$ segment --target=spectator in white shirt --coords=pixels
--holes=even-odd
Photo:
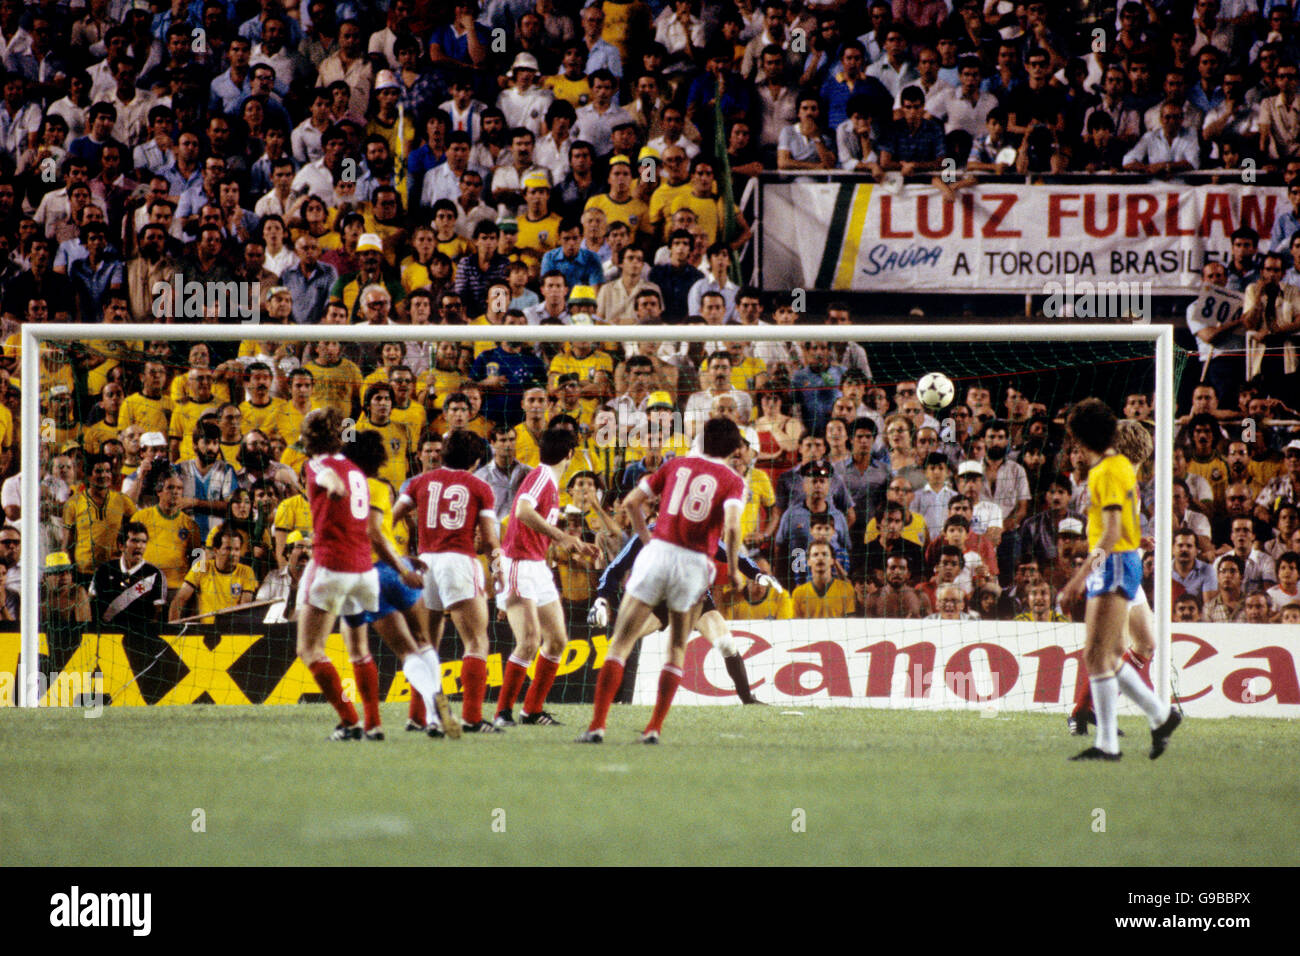
[[[1124,156],[1123,165],[1125,171],[1157,176],[1165,176],[1191,169],[1198,169],[1200,164],[1199,148],[1195,134],[1182,129],[1184,113],[1183,107],[1169,102],[1162,104],[1160,115],[1161,128],[1143,135],[1135,147]]]

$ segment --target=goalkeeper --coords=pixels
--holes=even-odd
[[[736,645],[726,621],[717,609],[710,589],[705,592],[700,614],[694,626],[722,655],[728,673],[743,704],[763,704],[752,693],[743,658]],[[597,587],[597,597],[588,615],[588,624],[604,628],[611,623],[611,609],[618,606],[621,586],[645,543],[635,533],[604,571]],[[747,577],[783,595],[784,590],[777,581],[749,559],[741,555],[738,563],[740,571]],[[666,627],[668,619],[667,604],[662,604],[652,610],[637,640]],[[727,555],[721,542],[714,559],[725,566]]]

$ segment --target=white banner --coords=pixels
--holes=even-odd
[[[953,709],[1034,711],[1065,714],[1071,708],[1080,671],[1083,625],[1012,622],[962,622],[847,619],[731,622],[756,696],[767,703],[785,707],[840,706],[938,710]],[[1300,686],[1291,631],[1281,625],[1180,624],[1172,639],[1175,697],[1192,717],[1300,717]],[[675,704],[734,704],[737,698],[721,657],[702,636],[688,643],[683,678]],[[643,639],[632,703],[653,705],[667,644],[666,632]]]
[[[1282,188],[1235,184],[1199,185],[1153,182],[1138,185],[982,183],[959,193],[954,203],[932,186],[910,185],[892,193],[869,181],[843,180],[831,183],[795,182],[762,183],[762,282],[766,289],[1025,293],[1051,295],[1050,283],[1064,284],[1072,278],[1082,296],[1090,283],[1127,283],[1134,293],[1161,295],[1195,292],[1203,261],[1229,259],[1232,231],[1244,225],[1257,231],[1266,250],[1274,218],[1289,208]],[[1070,313],[1079,318],[1115,317],[1107,312],[1088,316],[1091,302],[1071,302]]]

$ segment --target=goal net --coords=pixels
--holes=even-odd
[[[1073,699],[1081,670],[1082,608],[1060,604],[1059,589],[1087,548],[1079,516],[1086,475],[1062,425],[1070,404],[1093,395],[1154,436],[1154,457],[1142,465],[1144,530],[1156,543],[1147,562],[1168,567],[1173,394],[1184,357],[1164,327],[788,326],[405,325],[332,327],[252,324],[115,326],[86,342],[84,326],[27,326],[22,332],[22,436],[21,527],[23,542],[20,635],[5,635],[9,672],[22,671],[14,696],[26,706],[76,703],[93,690],[109,705],[288,704],[322,699],[312,675],[295,655],[296,586],[311,549],[311,512],[301,492],[300,422],[309,409],[332,403],[345,418],[345,435],[379,430],[390,455],[380,474],[396,498],[406,480],[440,463],[442,438],[459,427],[482,438],[481,476],[493,487],[503,525],[547,426],[571,427],[576,451],[562,472],[556,524],[598,546],[594,560],[554,546],[548,554],[569,637],[550,701],[589,702],[609,644],[632,532],[621,499],[665,460],[689,452],[708,417],[731,416],[741,425],[748,445],[732,462],[745,473],[748,498],[742,521],[751,580],[745,589],[714,585],[714,614],[689,643],[679,702],[732,704],[747,691],[768,703],[1064,711]],[[621,701],[651,702],[666,649],[663,636],[648,636],[627,668]],[[1168,696],[1169,579],[1147,574],[1159,642],[1149,677]],[[504,617],[492,614],[487,697],[492,700],[515,640]],[[372,634],[382,700],[407,701],[411,692],[392,653]],[[448,621],[440,646],[445,692],[458,694],[463,644]],[[915,386],[930,371],[953,382],[952,403],[927,408]],[[343,640],[335,634],[325,648],[346,683],[354,678]],[[399,521],[393,531],[399,551],[414,554],[415,528]],[[133,554],[157,575],[133,572]],[[143,526],[142,551],[125,551]]]

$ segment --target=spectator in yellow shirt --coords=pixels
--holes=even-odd
[[[794,616],[801,619],[820,618],[843,618],[853,615],[857,609],[856,595],[852,586],[842,579],[833,578],[834,557],[831,545],[819,541],[808,548],[808,563],[811,579],[793,591]]]
[[[198,596],[198,614],[206,614],[251,602],[259,585],[250,567],[237,561],[245,545],[239,532],[231,528],[222,527],[217,530],[211,554],[204,553],[186,576],[180,589],[170,603],[168,619],[173,622],[182,618],[191,598]],[[211,623],[213,619],[208,617],[203,623]]]

